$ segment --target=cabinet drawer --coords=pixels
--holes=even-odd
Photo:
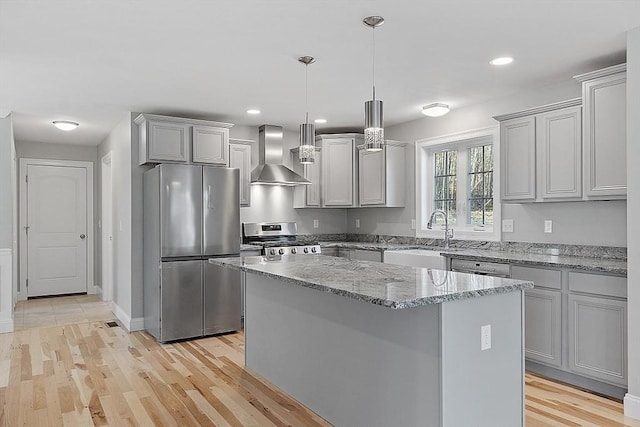
[[[569,272],[569,291],[582,292],[609,296],[625,298],[627,297],[627,279],[623,277],[573,272]]]
[[[551,270],[547,269],[518,266],[511,266],[511,278],[515,279],[533,281],[535,287],[543,287],[555,289],[561,289],[561,271],[557,270]]]

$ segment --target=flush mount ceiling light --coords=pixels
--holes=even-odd
[[[248,114],[255,115],[261,114],[261,111],[257,109],[249,109],[246,111]]]
[[[373,99],[365,102],[365,115],[364,138],[364,148],[368,151],[381,151],[384,144],[383,111],[383,100],[376,100],[375,93],[375,28],[384,24],[384,18],[380,16],[370,16],[363,19],[363,23],[372,29],[373,39],[372,72],[372,85]]]
[[[498,57],[490,61],[490,64],[496,66],[500,66],[507,65],[512,63],[514,59],[511,57]]]
[[[315,160],[315,125],[309,123],[308,115],[308,65],[316,61],[312,56],[303,56],[297,59],[301,63],[305,65],[305,123],[300,125],[300,135],[299,158],[301,164],[312,164]]]
[[[320,119],[315,119],[314,122],[318,124],[326,124],[328,120],[324,119],[318,118]]]
[[[427,105],[422,108],[422,114],[431,117],[439,117],[446,114],[451,110],[447,104],[439,103],[433,103],[428,105]]]
[[[76,129],[79,125],[78,123],[70,121],[52,121],[53,125],[59,129],[65,131],[70,131]]]

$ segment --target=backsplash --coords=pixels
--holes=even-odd
[[[455,248],[493,250],[512,252],[568,256],[627,260],[627,247],[621,247],[540,243],[518,242],[475,241],[463,240],[451,240],[450,247]],[[323,242],[334,241],[398,244],[417,245],[435,247],[444,247],[444,239],[420,238],[405,236],[400,236],[347,233],[345,234],[319,234],[299,235],[298,238],[305,241],[319,241]]]

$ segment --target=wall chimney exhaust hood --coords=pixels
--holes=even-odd
[[[293,171],[282,164],[283,144],[283,128],[279,126],[269,125],[263,125],[259,127],[259,137],[258,141],[259,155],[259,165],[251,172],[251,184],[290,186],[311,184],[311,182]]]

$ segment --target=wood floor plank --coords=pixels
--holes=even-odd
[[[128,333],[119,327],[109,328],[102,322],[86,322],[61,326],[49,326],[0,335],[0,426],[185,426],[212,425],[224,427],[249,426],[330,426],[326,421],[259,376],[244,367],[244,333],[238,333],[161,345],[144,332]],[[621,403],[534,375],[526,374],[526,427],[558,426],[621,426],[640,427],[640,421],[624,418]]]

